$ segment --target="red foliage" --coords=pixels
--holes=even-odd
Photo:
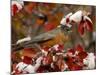
[[[69,70],[73,71],[78,70],[82,70],[82,65],[78,64],[83,62],[79,61],[76,57],[68,57],[67,63],[68,67]]]
[[[75,50],[73,49],[68,49],[67,53],[72,53],[73,56],[75,54]]]
[[[17,13],[18,9],[17,5],[15,4],[13,5],[12,6],[12,14],[15,15]]]
[[[64,49],[64,45],[63,44],[59,44],[58,48],[59,50],[63,50]]]
[[[49,48],[51,47],[45,46],[44,46],[41,48],[45,50],[43,51],[49,51]]]
[[[80,34],[81,35],[85,34],[84,33],[84,28],[85,30],[84,26],[84,22],[83,21],[81,22],[80,23],[78,27],[78,31]]]
[[[68,17],[66,20],[66,24],[67,23],[70,21]]]
[[[25,56],[24,55],[23,62],[27,64],[31,64],[32,62],[32,58]]]
[[[86,29],[91,32],[93,31],[93,27],[91,22],[88,20],[87,19],[85,25],[86,23]]]
[[[83,49],[82,45],[78,44],[75,49],[76,51],[80,52],[84,51],[84,47]]]
[[[83,20],[79,23],[78,28],[78,32],[79,32],[81,36],[82,34],[83,36],[84,32],[85,29],[91,32],[93,31],[93,25],[90,21],[86,19],[84,22]]]
[[[77,56],[80,58],[78,59],[82,59],[82,60],[88,56],[87,52],[84,51],[79,53],[78,54]]]

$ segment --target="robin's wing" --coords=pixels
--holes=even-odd
[[[39,43],[48,41],[54,38],[55,36],[56,38],[56,36],[60,31],[61,33],[61,28],[56,28],[56,29],[49,31],[45,33],[39,35],[35,37],[32,37],[32,40],[25,42],[20,43],[19,45],[14,45],[17,47],[14,49],[18,49],[23,48],[29,45],[34,45],[35,43]]]

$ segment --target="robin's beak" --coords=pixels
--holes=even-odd
[[[68,31],[67,32],[71,30],[72,26],[73,25],[68,24],[66,25],[61,25],[61,29],[64,31]]]

